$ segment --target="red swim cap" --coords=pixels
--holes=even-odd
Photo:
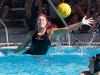
[[[41,16],[45,17],[47,19],[46,15],[42,14],[41,14],[37,17]]]

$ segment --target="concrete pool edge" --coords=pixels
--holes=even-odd
[[[71,41],[70,46],[75,46],[86,45],[99,46],[100,46],[100,42],[90,42],[92,43],[88,42],[81,42],[83,43],[77,42],[72,42]],[[18,46],[22,43],[9,43],[9,46]],[[61,42],[61,46],[69,46],[68,43],[69,42]],[[8,46],[7,45],[7,43],[0,43],[0,47]],[[54,42],[50,45],[52,46],[56,46],[56,42]],[[29,43],[28,48],[30,45]]]

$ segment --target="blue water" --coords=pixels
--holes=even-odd
[[[22,55],[21,52],[18,54],[13,54],[12,51],[16,48],[10,47],[12,48],[0,48],[0,75],[79,75],[80,72],[85,70],[89,70],[88,67],[88,62],[90,57],[98,53],[100,53],[100,47],[88,47],[90,48],[86,47],[61,47],[60,49],[56,49],[56,47],[54,47],[50,48],[49,53],[48,51],[47,55],[42,56],[42,59],[38,60],[34,59],[31,55]]]

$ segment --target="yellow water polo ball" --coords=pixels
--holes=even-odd
[[[61,18],[65,18],[69,16],[71,13],[71,8],[69,4],[66,3],[62,3],[58,5],[57,9],[57,13]]]

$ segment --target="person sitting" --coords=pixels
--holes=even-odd
[[[90,71],[84,71],[79,74],[82,75],[100,75],[100,53],[98,54],[97,54],[91,58],[90,58],[89,62],[89,66],[87,67],[89,67]]]
[[[90,0],[78,0],[78,3],[73,5],[72,10],[73,17],[72,18],[70,24],[76,23],[81,21],[84,16],[86,15],[88,19],[90,16],[90,10],[91,4]],[[83,25],[82,26],[75,30],[73,31],[76,33],[81,33],[86,32],[91,28],[89,26]]]
[[[30,31],[34,30],[36,26],[35,25],[37,16],[42,13],[42,0],[26,0],[25,5],[25,9],[26,17],[23,25],[25,26],[28,31]]]
[[[40,14],[37,18],[37,29],[34,30],[28,33],[27,37],[25,41],[26,42],[24,42],[20,45],[18,47],[15,51],[14,49],[14,53],[17,53],[21,51],[31,42],[31,46],[30,47],[25,53],[25,54],[38,55],[46,55],[47,52],[51,45],[51,41],[52,42],[54,38],[58,36],[72,31],[73,30],[74,30],[84,24],[89,25],[94,23],[94,20],[92,18],[86,19],[85,20],[86,16],[81,20],[83,21],[67,26],[69,27],[57,28],[47,29],[46,26],[48,21],[46,16],[44,14]]]
[[[7,2],[7,0],[0,0],[0,10],[3,10],[3,13],[1,15],[1,20],[4,21],[9,11],[10,6],[9,5]],[[1,21],[0,24],[1,25],[2,25]]]
[[[55,12],[54,8],[49,4],[49,1],[48,4],[49,4],[49,11],[50,11],[50,15],[49,16],[47,16],[48,19],[51,23],[55,24],[57,26],[57,28],[65,27],[63,23],[60,19],[57,13]],[[56,9],[60,3],[61,4],[62,3],[62,0],[50,0]],[[48,0],[47,0],[48,1]]]
[[[99,32],[100,30],[100,0],[95,0],[95,2],[96,4],[91,7],[91,14],[93,17],[96,23],[96,27],[98,30]],[[94,28],[94,27],[93,26],[93,28]]]

